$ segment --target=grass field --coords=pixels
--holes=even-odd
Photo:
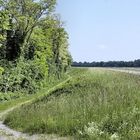
[[[24,132],[33,134],[36,133],[53,133],[57,134],[61,136],[71,136],[75,139],[86,140],[139,140],[140,138],[140,76],[135,75],[126,73],[111,71],[105,69],[79,68],[75,68],[69,73],[72,78],[62,86],[53,91],[49,96],[45,96],[42,98],[36,100],[32,103],[21,107],[8,114],[5,119],[4,123],[14,129]]]
[[[70,77],[65,75],[63,78],[59,79],[50,79],[52,80],[48,86],[40,90],[35,94],[31,94],[17,93],[0,93],[0,113],[12,107],[18,106],[17,105],[25,102],[28,101],[32,100],[37,99],[47,94],[48,94],[48,92],[49,90],[54,88],[55,86],[64,81],[67,79],[69,78],[67,77]]]

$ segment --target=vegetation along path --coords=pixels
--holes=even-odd
[[[116,71],[112,71],[107,69],[93,68],[74,68],[72,73],[68,73],[73,77],[69,81],[49,94],[49,96],[44,96],[44,97],[29,104],[24,105],[19,108],[13,110],[12,112],[5,116],[4,123],[12,129],[20,131],[24,133],[37,134],[45,134],[41,136],[48,134],[56,134],[60,136],[66,137],[66,140],[70,139],[69,136],[77,140],[129,140],[127,139],[139,140],[140,136],[140,110],[140,97],[139,99],[140,91],[140,77],[136,75]],[[41,138],[44,140],[46,138]]]
[[[9,113],[13,110],[29,103],[31,103],[35,101],[36,99],[37,98],[32,98],[32,99],[25,101],[16,105],[15,106],[5,110],[4,111],[0,113],[0,140],[16,140],[20,139],[31,140],[39,140],[44,139],[42,140],[47,139],[47,140],[51,139],[52,140],[57,138],[57,140],[65,140],[66,138],[61,137],[60,139],[58,136],[54,135],[31,135],[20,132],[12,129],[5,125],[2,120],[4,119],[5,115]],[[70,75],[69,78],[68,78],[64,81],[55,86],[50,89],[44,94],[39,95],[37,99],[42,98],[42,97],[47,95],[52,92],[59,87],[60,87],[64,84],[71,79]]]

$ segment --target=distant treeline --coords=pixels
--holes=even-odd
[[[133,61],[113,61],[103,62],[105,61],[97,62],[73,62],[72,66],[79,67],[140,67],[140,59]]]

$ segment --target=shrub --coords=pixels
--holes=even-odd
[[[1,75],[0,82],[0,91],[5,93],[11,91],[9,92],[22,91],[28,93],[32,93],[37,92],[35,91],[41,87],[41,83],[45,77],[44,78],[44,74],[40,69],[42,68],[37,65],[37,64],[32,61],[28,61],[28,63],[23,61],[21,61],[16,64],[16,67],[14,63],[12,67],[11,65],[9,69],[8,68],[4,71],[1,67],[0,70],[0,72],[4,74]]]

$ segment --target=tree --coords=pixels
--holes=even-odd
[[[61,16],[55,15],[51,16],[50,16],[45,19],[41,21],[40,28],[42,28],[43,31],[45,36],[46,36],[47,52],[48,52],[47,59],[49,69],[49,73],[55,73],[59,78],[62,72],[66,71],[66,70],[69,65],[71,65],[71,60],[72,62],[71,56],[68,50],[68,35],[63,26],[64,26],[63,22],[61,22],[60,17]]]
[[[56,2],[56,0],[41,0],[37,1],[33,0],[5,0],[7,1],[2,1],[2,3],[0,7],[0,12],[7,12],[7,14],[9,17],[9,28],[7,31],[6,51],[6,58],[11,61],[11,60],[15,60],[17,58],[22,55],[23,57],[27,44],[28,44],[32,33],[34,29],[39,23],[40,19],[45,17],[49,15],[54,9]]]
[[[70,65],[72,61],[71,56],[68,50],[68,35],[64,28],[63,23],[58,16],[55,15],[54,12],[56,0],[0,0],[0,20],[1,18],[0,25],[0,42],[1,46],[0,51],[0,65],[4,70],[1,76],[0,83],[0,90],[5,92],[26,89],[26,91],[31,93],[35,91],[43,85],[49,81],[48,77],[60,78]]]

